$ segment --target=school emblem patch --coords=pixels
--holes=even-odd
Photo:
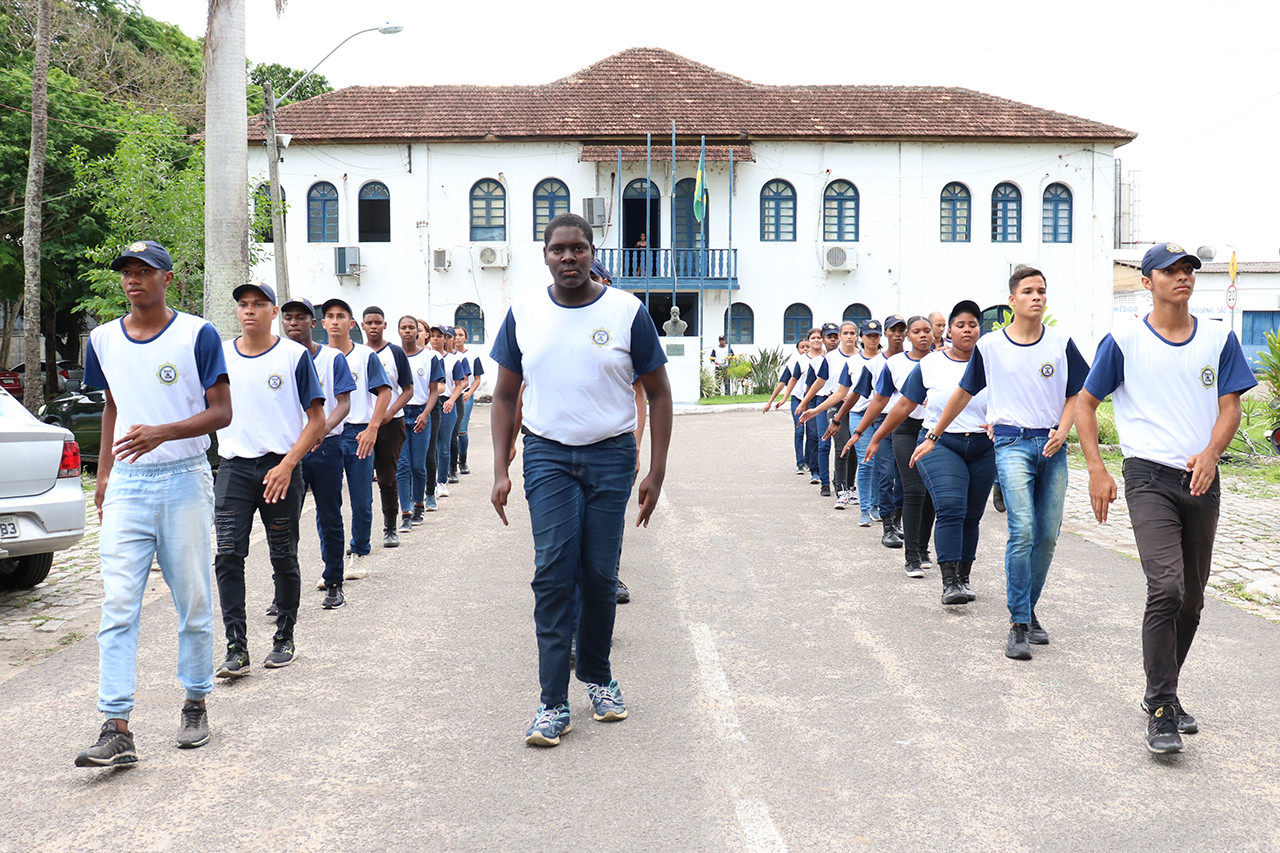
[[[1166,249],[1168,252],[1177,254],[1184,253],[1184,249],[1178,244],[1170,242],[1166,244]]]
[[[172,364],[166,363],[159,368],[157,375],[161,382],[166,385],[172,385],[177,381],[179,374],[178,369]]]
[[[593,332],[592,339],[596,345],[602,347],[608,344],[611,339],[610,333],[604,329],[598,329]]]
[[[418,367],[416,372],[419,377],[425,377],[425,367]]]
[[[1042,377],[1047,379],[1052,377],[1055,372],[1054,364],[1046,362],[1040,367],[1039,372]]]
[[[267,379],[267,385],[272,390],[279,390],[283,383],[282,377],[278,374],[272,374]]]
[[[132,243],[128,247],[128,251],[136,253],[141,253],[147,248],[146,243],[142,241]]]
[[[1205,366],[1200,372],[1200,381],[1205,388],[1212,388],[1216,383],[1216,372],[1212,366]]]

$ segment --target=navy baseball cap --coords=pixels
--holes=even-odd
[[[821,331],[824,337],[831,334],[839,334],[839,325],[832,323],[826,323],[821,327]]]
[[[282,314],[292,306],[297,306],[304,309],[314,317],[314,308],[311,302],[305,298],[292,298],[281,307]]]
[[[882,331],[881,323],[873,319],[863,320],[859,328],[859,335],[873,334],[880,335]]]
[[[948,326],[959,314],[966,313],[971,314],[981,325],[982,317],[982,313],[980,308],[977,303],[971,300],[960,300],[952,309],[948,318]]]
[[[350,317],[354,318],[354,314],[349,304],[345,300],[335,297],[327,300],[322,304],[321,308],[322,314],[326,314],[330,308],[339,307],[343,309]]]
[[[238,301],[245,292],[251,290],[256,290],[263,294],[275,306],[277,299],[274,289],[264,283],[248,283],[240,285],[234,289],[232,295],[234,300]]]
[[[598,257],[591,262],[590,271],[591,275],[604,281],[612,281],[612,277],[608,270]]]
[[[1144,254],[1141,265],[1142,275],[1149,278],[1152,270],[1164,270],[1174,263],[1184,258],[1189,258],[1195,269],[1200,269],[1202,264],[1198,257],[1185,251],[1180,245],[1172,242],[1156,244]]]
[[[113,271],[120,271],[126,261],[132,259],[137,259],[156,269],[167,271],[172,271],[173,266],[171,257],[167,250],[160,244],[154,241],[138,241],[129,245],[119,257],[112,261],[109,268]]]
[[[906,320],[901,315],[893,314],[888,316],[884,322],[883,327],[884,329],[888,329],[898,325],[906,326],[907,324]]]

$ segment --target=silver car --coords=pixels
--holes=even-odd
[[[23,588],[35,586],[46,578],[52,565],[53,553],[76,545],[84,534],[86,506],[80,479],[80,452],[71,432],[61,427],[40,423],[19,401],[0,388],[0,587]]]

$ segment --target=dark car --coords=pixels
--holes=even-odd
[[[23,361],[8,371],[0,372],[0,387],[7,391],[18,399],[22,399],[26,369],[26,365]],[[77,370],[79,374],[78,378],[83,377],[83,368],[71,361],[58,361],[57,365],[58,387],[59,392],[65,390],[67,380],[72,377],[72,369]],[[42,362],[40,366],[41,377],[45,374],[46,364]]]
[[[39,420],[45,423],[60,425],[72,432],[80,447],[81,458],[86,466],[96,467],[100,451],[102,414],[105,408],[105,391],[72,379],[68,381],[66,390],[53,399],[39,410]],[[212,467],[216,469],[220,460],[218,455],[216,434],[210,434],[211,444],[207,454]]]

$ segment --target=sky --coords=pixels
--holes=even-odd
[[[628,4],[557,4],[504,0],[452,3],[393,0],[292,0],[278,18],[272,0],[247,0],[247,57],[309,70],[349,34],[388,22],[405,27],[397,35],[362,34],[342,47],[318,68],[335,88],[352,85],[531,84],[550,82],[628,47],[659,47],[736,76],[763,84],[936,85],[965,87],[1136,131],[1139,138],[1116,151],[1125,172],[1136,175],[1139,240],[1213,246],[1221,262],[1235,249],[1240,260],[1280,260],[1280,43],[1280,3],[1270,0],[1086,0],[1061,4],[980,1],[967,3],[798,0],[764,5],[755,13],[744,3],[659,0]],[[147,15],[176,24],[192,37],[204,35],[207,5],[193,0],[138,0]]]

